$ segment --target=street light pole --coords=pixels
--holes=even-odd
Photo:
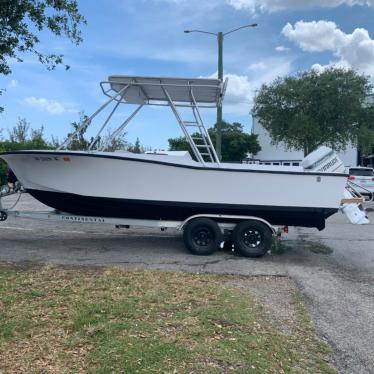
[[[222,144],[222,100],[220,100],[217,106],[217,110],[216,133],[216,152],[219,160],[221,161],[222,157],[222,148],[221,150]],[[218,44],[218,79],[223,81],[223,40],[224,36],[222,32],[218,32],[217,36]]]
[[[224,33],[222,32],[215,33],[201,30],[185,30],[184,33],[190,33],[194,32],[208,34],[213,35],[217,37],[218,45],[218,79],[223,80],[223,44],[224,36],[232,33],[244,28],[255,27],[258,25],[254,23],[254,24],[245,25],[234,29]],[[217,106],[217,122],[216,127],[217,131],[216,138],[216,152],[220,161],[222,158],[221,148],[222,146],[222,102],[220,101]]]

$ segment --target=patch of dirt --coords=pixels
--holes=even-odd
[[[253,295],[264,308],[264,312],[270,316],[269,320],[272,321],[273,327],[283,334],[290,335],[293,333],[294,328],[297,324],[297,313],[295,305],[295,295],[298,293],[296,285],[287,277],[281,276],[259,276],[255,277],[243,277],[230,280],[225,283],[225,285],[231,288],[235,288]]]
[[[237,364],[239,363],[234,364],[227,362],[223,360],[215,360],[209,359],[207,358],[204,362],[204,367],[209,370],[210,369],[217,369],[222,373],[226,374],[234,371],[236,372],[240,371],[241,372],[247,372],[251,369],[250,368],[248,365],[242,364]],[[255,369],[255,366],[252,365],[251,368],[252,369]]]
[[[308,234],[303,233],[299,228],[299,236],[298,245],[303,249],[308,250],[314,253],[319,254],[330,254],[334,251],[330,247],[317,240],[311,240],[311,239]]]
[[[331,248],[322,243],[318,242],[303,242],[302,244],[304,248],[314,253],[319,254],[330,254],[334,251]]]

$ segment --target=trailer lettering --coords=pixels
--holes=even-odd
[[[74,216],[62,216],[62,220],[67,221],[91,223],[105,223],[105,219],[104,218],[92,217]]]

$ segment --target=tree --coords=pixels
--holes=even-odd
[[[82,39],[79,26],[86,23],[84,17],[79,13],[77,0],[0,0],[0,74],[6,75],[11,73],[11,67],[9,63],[9,59],[15,59],[19,62],[23,62],[21,56],[25,53],[30,53],[35,55],[41,63],[46,65],[49,70],[53,70],[58,65],[63,63],[63,55],[43,52],[37,48],[40,41],[38,34],[45,30],[49,31],[56,36],[64,36],[77,45],[81,43]],[[69,65],[65,65],[65,69],[69,69]],[[0,108],[0,113],[3,109],[4,108]]]
[[[182,137],[173,138],[169,138],[168,140],[169,146],[169,150],[172,151],[184,151],[188,150],[192,156],[193,154],[192,150],[188,142],[184,136],[180,136]],[[192,135],[196,135],[198,134],[194,134]]]
[[[279,78],[269,85],[263,85],[255,98],[253,112],[263,126],[269,133],[273,143],[283,142],[290,149],[302,150],[306,155],[321,145],[327,145],[338,151],[344,149],[349,143],[358,144],[360,136],[360,129],[367,128],[372,136],[374,135],[368,107],[363,105],[372,88],[367,77],[356,73],[355,71],[337,68],[330,68],[322,72],[310,71],[301,73],[296,76],[287,76],[283,78]]]
[[[129,144],[126,139],[126,137],[127,133],[122,133],[114,137],[110,136],[112,135],[110,131],[109,131],[107,135],[103,140],[103,144],[107,144],[107,145],[104,150],[105,151],[109,152],[113,152],[117,150],[124,150],[128,149],[129,145]]]
[[[20,118],[17,123],[9,132],[9,138],[5,140],[0,140],[0,152],[11,151],[25,150],[40,149],[54,149],[53,145],[44,138],[44,128],[42,127],[36,130],[30,129],[30,124],[24,119]],[[8,169],[7,165],[4,160],[0,160],[0,185],[5,183],[7,169]]]
[[[59,147],[60,143],[58,138],[52,136],[51,140],[46,140],[44,134],[44,130],[43,126],[37,129],[32,129],[29,122],[24,118],[20,118],[17,123],[8,133],[8,139],[3,140],[1,136],[2,130],[0,128],[0,152],[10,151],[27,150],[55,149]],[[100,137],[92,149],[100,149],[103,144],[107,144],[105,150],[109,152],[114,152],[115,150],[131,148],[125,138],[126,133],[119,134],[112,139],[109,129],[107,135]],[[87,150],[94,137],[87,138],[86,133],[89,123],[76,134],[72,138],[72,140],[66,149],[73,150]],[[0,159],[0,185],[5,182],[6,177],[7,165],[4,161]],[[72,122],[72,130],[67,136],[69,137],[73,132],[77,130],[82,122],[89,117],[82,113],[80,117],[80,122]],[[143,152],[143,148],[140,144],[139,138],[133,147]]]
[[[11,142],[18,143],[25,143],[27,139],[30,128],[30,123],[25,120],[27,119],[21,118],[20,117],[17,123],[9,132],[9,139]]]
[[[128,151],[130,152],[139,154],[140,153],[144,153],[144,147],[141,146],[139,138],[137,138],[135,144],[128,147]]]
[[[259,135],[253,134],[248,134],[244,132],[243,127],[240,123],[235,122],[231,124],[223,121],[221,125],[222,137],[222,161],[228,162],[231,161],[241,161],[246,157],[248,153],[256,155],[261,149],[257,139]],[[216,141],[217,125],[215,125],[214,128],[209,129],[209,134],[212,140],[214,145]]]
[[[221,126],[222,132],[222,161],[226,162],[233,161],[240,161],[245,158],[248,153],[257,154],[261,149],[261,148],[257,140],[257,135],[252,134],[248,134],[243,131],[243,126],[239,123],[235,122],[231,124],[227,122],[223,121]],[[179,137],[177,138],[172,138],[168,140],[170,150],[188,150],[193,155],[192,151],[188,143],[184,137]],[[216,125],[208,130],[210,136],[214,145],[215,143],[217,129],[217,125]],[[198,136],[198,134],[193,134],[192,136]]]
[[[91,140],[87,139],[86,139],[85,135],[88,127],[90,123],[88,121],[83,127],[79,129],[79,128],[83,122],[87,121],[88,117],[88,116],[83,113],[81,113],[79,122],[75,122],[77,121],[71,123],[72,128],[72,132],[71,132],[67,134],[67,138],[72,137],[69,144],[67,145],[67,149],[72,150],[88,150],[89,146],[93,139],[92,137]]]
[[[66,148],[70,150],[87,150],[94,139],[94,137],[87,137],[86,133],[89,126],[91,122],[87,122],[83,127],[79,129],[82,124],[88,120],[88,116],[81,112],[79,122],[75,122],[71,123],[72,128],[71,132],[67,134],[67,138],[74,134]],[[95,142],[92,147],[93,150],[98,150],[102,148],[102,146],[106,145],[104,150],[110,152],[117,150],[122,150],[129,148],[129,145],[125,138],[127,133],[125,132],[118,134],[114,137],[112,137],[112,133],[108,128],[107,134],[103,136],[99,136]],[[56,148],[58,148],[58,140],[52,137],[52,143],[56,144]]]

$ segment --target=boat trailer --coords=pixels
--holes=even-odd
[[[203,214],[193,215],[182,221],[146,219],[141,219],[75,215],[55,210],[37,211],[18,210],[14,209],[19,202],[23,194],[27,193],[19,183],[14,190],[9,190],[8,186],[0,187],[0,221],[6,221],[8,217],[25,218],[57,222],[80,223],[110,225],[119,228],[141,227],[158,228],[162,231],[172,228],[183,232],[183,238],[185,245],[190,252],[197,255],[210,255],[220,248],[225,247],[237,252],[246,257],[261,257],[271,250],[274,240],[279,240],[283,232],[288,233],[288,226],[274,226],[260,217],[239,215]],[[341,200],[341,210],[353,224],[367,224],[369,221],[361,204],[368,201],[373,201],[373,194],[370,200],[366,199],[354,191],[353,187],[348,185],[347,192]],[[12,195],[17,195],[16,202],[9,208],[4,208],[3,199]]]
[[[274,239],[279,239],[282,232],[288,233],[288,227],[275,227],[261,217],[236,215],[206,214],[193,215],[182,221],[123,218],[92,216],[83,216],[71,214],[55,210],[36,211],[32,210],[14,210],[21,197],[28,192],[21,188],[11,191],[3,187],[0,191],[0,222],[5,221],[10,217],[43,220],[57,222],[80,223],[110,225],[119,228],[141,227],[158,228],[162,231],[172,228],[183,232],[183,237],[186,247],[195,255],[210,255],[220,248],[228,248],[232,250],[236,250],[245,257],[259,257],[265,255],[271,248]],[[3,199],[12,195],[17,197],[11,208],[6,208],[3,203]]]

